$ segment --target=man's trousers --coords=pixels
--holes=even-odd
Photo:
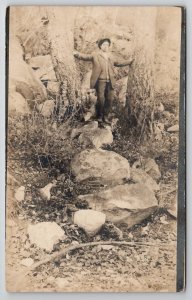
[[[108,116],[109,112],[111,111],[114,95],[114,89],[113,89],[110,81],[108,82],[104,80],[98,80],[96,87],[97,95],[97,103],[96,105],[97,117],[99,117],[103,118],[104,116]]]

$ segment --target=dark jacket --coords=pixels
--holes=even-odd
[[[92,54],[84,54],[77,52],[74,56],[79,59],[86,61],[92,61],[92,66],[93,64],[92,71],[90,82],[90,88],[95,88],[96,83],[99,78],[102,71],[105,67],[105,60],[102,55],[98,52],[96,52]],[[112,87],[113,89],[115,84],[114,73],[114,66],[119,67],[121,67],[126,66],[131,64],[132,60],[129,59],[129,60],[118,61],[114,60],[112,56],[110,54],[109,57],[109,61],[108,68],[110,80],[111,80]]]

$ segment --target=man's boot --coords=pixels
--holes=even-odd
[[[100,115],[97,119],[98,123],[102,123],[103,121],[103,117],[101,116]]]
[[[107,124],[111,125],[111,121],[109,119],[107,115],[105,116],[104,117],[104,122]]]

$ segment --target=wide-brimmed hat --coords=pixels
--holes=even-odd
[[[101,40],[100,38],[97,42],[99,48],[100,48],[102,44],[106,41],[110,44],[109,45],[111,44],[111,40],[108,38],[102,38]]]

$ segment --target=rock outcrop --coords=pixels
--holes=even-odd
[[[130,169],[129,162],[125,158],[118,154],[112,151],[108,151],[99,149],[86,149],[80,153],[75,156],[72,161],[71,166],[73,174],[76,176],[76,180],[80,182],[86,179],[92,178],[92,177],[101,179],[103,183],[111,182],[116,183],[121,182],[125,179],[130,179]]]
[[[130,184],[118,185],[114,187],[99,192],[94,194],[80,195],[78,199],[88,201],[89,207],[95,210],[100,211],[106,214],[107,220],[116,223],[126,223],[131,226],[139,222],[148,217],[151,213],[155,211],[158,205],[158,203],[153,191],[143,184],[135,183],[137,184]]]

